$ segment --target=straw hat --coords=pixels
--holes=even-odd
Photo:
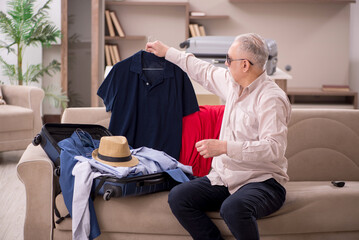
[[[126,137],[122,136],[105,136],[101,138],[99,148],[94,150],[92,153],[92,157],[96,160],[102,163],[115,167],[131,167],[137,165],[139,162],[137,158],[131,155],[128,143]]]

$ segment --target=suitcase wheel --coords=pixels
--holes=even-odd
[[[41,135],[39,134],[37,134],[34,138],[32,142],[34,146],[36,146],[40,144],[42,139]]]
[[[107,189],[103,196],[103,198],[105,201],[109,201],[111,199],[113,192],[113,190],[112,189],[108,189],[108,191]]]
[[[58,167],[56,167],[53,172],[53,174],[57,177],[61,176],[60,175],[60,168]]]

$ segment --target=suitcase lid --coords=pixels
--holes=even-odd
[[[217,58],[225,58],[229,48],[233,42],[235,38],[234,36],[202,36],[200,37],[193,37],[188,39],[187,42],[188,42],[186,52],[191,53],[193,53],[195,56],[200,58],[203,57],[212,58],[210,57]]]
[[[92,124],[78,124],[58,123],[45,123],[42,128],[42,132],[57,145],[57,143],[64,139],[71,137],[72,134],[77,130],[82,130],[88,132],[93,138],[98,140],[103,136],[110,136],[112,135],[107,128],[104,127],[100,125]]]
[[[185,42],[180,45],[187,46],[186,53],[193,53],[196,57],[203,58],[225,58],[229,48],[235,39],[235,36],[202,36],[198,37],[194,37],[190,38]],[[273,56],[277,56],[277,45],[275,40],[269,39],[265,39],[266,44],[269,52],[269,59],[273,57]]]

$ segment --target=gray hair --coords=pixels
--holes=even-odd
[[[269,55],[267,46],[264,40],[260,35],[253,33],[246,33],[248,34],[243,34],[236,37],[235,39],[239,44],[239,50],[245,52],[249,58],[250,62],[251,61],[260,68],[264,70],[265,69],[265,65],[268,59],[268,55]]]

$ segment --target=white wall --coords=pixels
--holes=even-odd
[[[359,92],[359,2],[358,0],[355,4],[351,4],[350,13],[350,58],[349,77],[350,81],[349,81],[351,89],[351,90]]]
[[[348,70],[349,64],[349,38],[350,4],[336,3],[311,3],[306,1],[302,2],[270,3],[231,3],[227,0],[205,0],[206,4],[201,0],[190,0],[190,10],[203,11],[209,14],[225,14],[229,15],[229,19],[219,20],[204,20],[200,21],[206,28],[208,35],[236,35],[249,32],[257,32],[265,38],[270,38],[276,40],[278,47],[278,65],[282,70],[287,65],[292,65],[292,70],[288,73],[294,76],[292,80],[288,81],[288,87],[315,88],[320,88],[322,84],[348,84],[349,78]]]

